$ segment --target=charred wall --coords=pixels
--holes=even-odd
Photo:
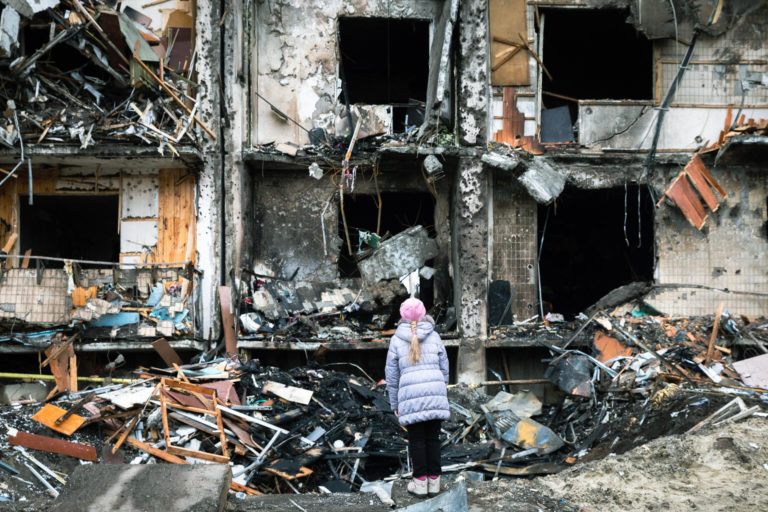
[[[299,3],[281,0],[273,2],[257,2],[256,7],[254,32],[255,48],[251,63],[253,67],[250,102],[252,143],[257,144],[276,140],[303,143],[307,141],[307,134],[294,124],[285,121],[276,116],[268,104],[257,97],[258,93],[306,128],[322,128],[329,132],[344,135],[349,131],[345,116],[341,116],[343,103],[339,72],[338,19],[344,17],[390,18],[435,21],[440,13],[442,2],[435,0],[416,2],[404,0],[343,2],[335,0],[313,3]]]
[[[340,214],[339,188],[336,183],[340,176],[327,173],[320,181],[308,176],[306,170],[250,169],[249,178],[253,184],[252,218],[247,224],[245,236],[252,242],[249,250],[253,256],[251,266],[255,268],[262,265],[280,278],[310,281],[330,281],[340,278],[340,256],[348,251]],[[347,223],[352,239],[357,240],[356,230],[362,227],[374,232],[376,222],[370,223],[371,214],[375,220],[377,211],[376,202],[377,194],[382,197],[381,215],[383,228],[389,227],[389,234],[382,230],[381,235],[391,236],[410,225],[424,225],[437,241],[441,252],[432,264],[438,269],[436,293],[438,300],[449,300],[451,284],[448,274],[450,245],[448,196],[450,192],[447,178],[436,183],[439,200],[435,198],[425,184],[420,168],[420,160],[401,159],[383,163],[375,179],[371,168],[357,170],[354,191],[345,193]],[[418,204],[405,205],[411,199]],[[366,219],[355,218],[357,212]],[[355,243],[352,250],[359,249]]]

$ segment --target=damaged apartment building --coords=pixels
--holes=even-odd
[[[207,351],[220,344],[229,352],[247,351],[271,362],[304,361],[307,353],[381,366],[400,300],[412,293],[424,300],[446,342],[458,382],[477,383],[503,370],[515,378],[538,377],[543,370],[536,337],[559,343],[550,323],[591,311],[607,293],[626,285],[642,293],[643,306],[672,315],[711,315],[720,303],[734,314],[761,316],[768,305],[768,182],[765,177],[768,148],[768,3],[742,0],[377,0],[347,2],[140,0],[2,0],[0,35],[0,241],[5,257],[0,275],[1,351],[34,353],[55,337],[77,337],[75,351],[146,350],[160,337],[179,350]],[[526,335],[500,327],[538,324],[544,327]]]

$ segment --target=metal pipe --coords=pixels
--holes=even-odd
[[[55,380],[54,375],[17,373],[12,373],[4,372],[0,374],[0,378],[11,379],[21,379],[44,380]],[[77,380],[81,382],[93,382],[102,383],[106,381],[106,378],[98,377],[77,377]],[[111,381],[118,384],[128,384],[137,382],[133,379],[125,379],[113,378]]]
[[[117,265],[144,266],[148,267],[171,266],[184,266],[191,262],[168,262],[152,263],[148,262],[144,263],[140,262],[115,262],[92,260],[88,260],[70,259],[57,257],[39,256],[30,255],[29,258],[35,260],[66,262],[71,262],[83,264],[87,264],[106,265],[111,267]],[[10,254],[1,256],[4,258],[17,259],[23,259],[28,256],[22,255],[15,255]]]

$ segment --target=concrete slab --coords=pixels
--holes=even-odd
[[[369,256],[357,263],[365,283],[373,283],[387,279],[398,278],[422,267],[426,261],[438,255],[437,242],[429,237],[427,230],[422,226],[418,225],[408,229],[381,243],[380,247]]]
[[[216,464],[183,465],[165,464],[137,465],[99,465],[81,465],[71,473],[67,484],[53,504],[52,511],[67,512],[71,511],[92,512],[110,511],[115,512],[147,512],[222,511],[226,503],[227,494],[231,481],[231,472],[228,465]]]

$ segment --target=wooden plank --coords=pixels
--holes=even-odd
[[[46,404],[43,408],[36,412],[32,419],[56,431],[65,435],[70,436],[84,424],[87,419],[76,414],[71,415],[58,425],[56,424],[57,420],[69,412],[51,404]]]
[[[685,172],[681,172],[664,194],[668,197],[671,198],[693,226],[700,230],[703,226],[706,219],[707,215],[698,197],[687,179]]]
[[[267,466],[263,469],[267,472],[285,479],[288,480],[294,480],[298,478],[308,476],[314,472],[311,469],[301,466],[298,473],[292,475]],[[277,460],[274,462],[278,462]]]
[[[719,207],[719,203],[702,172],[702,168],[706,173],[706,169],[699,155],[695,154],[688,163],[685,168],[685,172],[691,180],[694,186],[699,193],[706,204],[712,211],[716,211]]]
[[[216,390],[196,385],[176,379],[163,378],[161,380],[161,384],[172,389],[176,388],[195,393],[209,395],[211,399],[215,398]]]
[[[30,261],[30,258],[32,250],[31,248],[26,251],[25,251],[23,260],[21,266],[22,269],[27,269],[29,265]]]
[[[195,209],[194,205],[195,183],[194,176],[185,179],[187,171],[183,169],[163,169],[159,171],[158,188],[158,230],[157,261],[194,261],[195,225]]]
[[[77,357],[75,353],[72,353],[69,357],[69,390],[74,392],[78,391],[77,368]]]
[[[8,428],[8,438],[11,445],[16,445],[38,450],[66,455],[85,460],[97,462],[98,458],[95,447],[83,444],[70,442],[50,437],[19,431],[14,428]]]
[[[213,415],[213,411],[209,409],[202,408],[190,406],[185,405],[176,403],[170,403],[166,400],[166,407],[195,413],[209,415]]]
[[[43,169],[37,168],[33,168],[33,190],[34,194],[39,194],[50,195],[57,192],[56,187],[60,173],[58,168],[47,168]],[[27,179],[18,181],[18,194],[25,197],[29,192],[29,183]]]
[[[225,339],[225,352],[232,354],[237,354],[237,343],[234,325],[234,315],[231,310],[231,292],[229,286],[219,286],[219,293],[222,321],[222,327],[224,331]]]
[[[701,173],[709,184],[713,188],[724,198],[727,197],[726,191],[722,188],[720,184],[715,180],[703,164],[699,169]]]
[[[147,443],[138,440],[132,437],[128,436],[125,441],[129,445],[146,452],[165,461],[178,464],[191,464],[184,459],[153,447]],[[110,433],[110,430],[105,432]]]
[[[205,460],[216,463],[228,463],[230,459],[226,456],[222,455],[212,454],[205,452],[188,449],[171,445],[167,447],[167,452],[174,455],[181,455]]]
[[[175,364],[180,365],[184,363],[176,352],[170,345],[166,339],[161,338],[151,343],[154,349],[161,357],[166,364],[171,367]]]
[[[71,378],[69,370],[70,359],[74,354],[74,350],[71,343],[68,343],[65,348],[54,344],[48,347],[45,351],[46,356],[51,356],[47,361],[49,360],[50,367],[59,391],[63,392],[70,390],[71,382]]]
[[[17,232],[19,228],[18,223],[18,203],[17,180],[7,180],[0,189],[0,246],[5,246],[9,238],[13,232]]]
[[[718,305],[713,327],[712,334],[711,334],[705,359],[704,362],[704,366],[708,366],[711,360],[713,353],[714,347],[714,343],[717,337],[719,326],[720,319],[723,311],[724,306],[724,302],[721,301]]]
[[[111,453],[115,454],[120,447],[122,445],[129,434],[131,432],[138,422],[141,414],[137,414],[126,424],[123,432],[120,436],[117,442],[111,449]]]
[[[171,170],[161,169],[158,176],[158,230],[157,257],[158,261],[169,261],[168,256],[169,247],[172,242],[169,238],[169,223],[172,222],[172,199],[169,195],[173,177]]]
[[[18,239],[18,233],[14,231],[9,236],[1,250],[2,253],[6,254],[10,254],[13,252],[13,248],[16,243]]]
[[[527,41],[526,0],[489,0],[490,38],[490,54],[494,55],[510,47],[493,38],[504,38],[516,41],[520,33]],[[529,56],[527,52],[519,52],[513,58],[491,73],[491,84],[495,86],[525,86],[530,85],[529,64]]]

